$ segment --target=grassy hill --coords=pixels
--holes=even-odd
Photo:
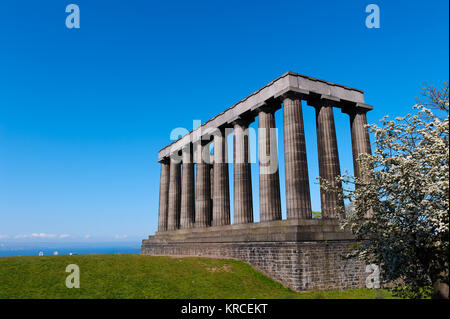
[[[236,260],[203,258],[197,257],[181,258],[129,255],[77,255],[68,256],[0,257],[0,298],[165,298],[354,298],[363,298],[370,299],[390,296],[388,292],[364,289],[341,291],[297,293],[268,278],[245,263]],[[68,275],[65,271],[67,264],[77,264],[80,269],[80,288],[66,289],[65,280]]]

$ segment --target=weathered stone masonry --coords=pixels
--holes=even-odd
[[[272,242],[210,243],[203,244],[191,243],[169,243],[150,246],[144,245],[141,254],[156,255],[189,256],[198,256],[230,258],[244,261],[271,277],[275,280],[296,291],[358,288],[363,287],[367,276],[364,272],[365,266],[362,262],[340,258],[354,242],[350,241],[343,241],[285,242],[276,243]]]
[[[161,164],[161,175],[158,232],[142,242],[142,254],[157,255],[207,256],[233,258],[245,261],[296,291],[356,288],[364,286],[366,275],[365,266],[361,261],[342,258],[354,242],[350,234],[340,229],[335,211],[336,206],[340,204],[336,194],[321,192],[322,220],[312,219],[302,108],[306,105],[316,108],[316,117],[319,173],[321,178],[332,181],[340,172],[333,107],[339,108],[349,116],[355,175],[363,176],[356,159],[360,153],[370,153],[370,144],[365,113],[373,108],[365,104],[363,92],[356,89],[294,73],[288,72],[176,141],[159,151],[158,160]],[[258,117],[260,223],[253,223],[252,184],[247,131],[248,125]],[[274,113],[279,110],[283,111],[284,155],[286,194],[280,194],[277,145],[272,143],[276,126]],[[231,225],[229,188],[230,180],[226,152],[226,131],[233,131],[234,139],[233,151],[234,165],[233,183],[234,187],[234,219]],[[281,199],[284,195],[287,219],[281,220]],[[214,144],[214,155],[209,154],[209,143]],[[276,166],[268,164],[267,159],[274,161]]]

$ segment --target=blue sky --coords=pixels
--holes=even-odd
[[[289,70],[365,90],[366,103],[375,107],[368,115],[368,122],[375,123],[386,114],[394,116],[408,113],[425,82],[438,85],[449,78],[448,1],[242,1],[126,1],[62,0],[32,1],[4,0],[0,5],[0,240],[93,240],[98,239],[139,240],[156,231],[160,172],[156,152],[169,143],[169,133],[176,127],[192,128],[192,120],[205,121],[277,77]],[[304,106],[304,115],[313,210],[320,210],[319,189],[314,180],[318,175],[314,112],[312,107]],[[335,114],[342,171],[346,168],[353,172],[348,117],[336,110]],[[374,2],[380,7],[381,29],[365,28],[365,6]],[[81,29],[67,29],[65,7],[71,3],[80,5]],[[257,166],[253,165],[254,206],[256,220],[258,215]],[[280,171],[284,196],[283,148],[280,142]],[[281,128],[282,113],[276,112],[277,125]]]

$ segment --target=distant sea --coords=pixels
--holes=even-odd
[[[83,243],[65,243],[59,244],[55,243],[23,244],[2,244],[0,247],[0,257],[15,256],[38,256],[41,251],[45,255],[54,255],[56,251],[58,255],[78,255],[101,254],[140,254],[140,242],[134,242],[132,243],[91,243],[87,244]]]

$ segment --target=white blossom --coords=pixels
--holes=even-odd
[[[375,137],[373,154],[361,154],[358,159],[363,175],[360,179],[345,173],[337,178],[343,185],[343,191],[333,187],[336,183],[325,182],[321,185],[326,191],[337,191],[344,200],[349,200],[351,209],[339,208],[342,227],[352,231],[358,243],[348,256],[363,258],[368,263],[381,265],[382,277],[387,281],[401,283],[402,287],[408,286],[418,294],[422,287],[429,286],[438,281],[448,283],[449,221],[449,142],[448,89],[447,85],[445,102],[440,94],[441,111],[447,106],[446,118],[440,118],[433,113],[431,109],[419,103],[413,106],[414,113],[392,120],[387,116],[383,117],[381,126],[367,125]],[[366,215],[370,210],[370,218]]]

